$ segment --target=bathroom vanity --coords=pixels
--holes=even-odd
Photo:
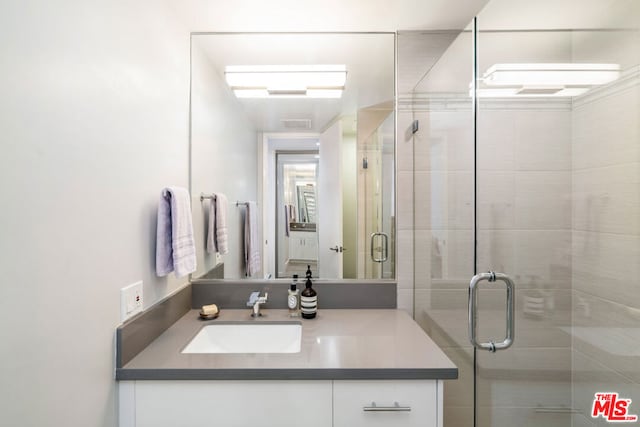
[[[120,405],[121,427],[167,426],[209,424],[232,426],[256,425],[304,426],[442,426],[442,398],[443,380],[457,378],[457,368],[405,312],[392,309],[325,309],[313,320],[291,319],[286,310],[264,309],[265,317],[252,319],[246,309],[223,310],[217,320],[199,321],[198,310],[190,310],[128,362],[116,370],[116,377],[120,382]],[[279,353],[182,353],[185,348],[204,326],[216,324],[258,324],[262,323],[301,324],[299,352]]]

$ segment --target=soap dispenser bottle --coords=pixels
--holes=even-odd
[[[288,296],[287,303],[289,311],[289,317],[300,317],[300,292],[297,288],[298,279],[298,275],[294,273],[293,279],[288,292]]]
[[[306,280],[305,287],[301,294],[301,312],[302,318],[309,319],[315,318],[317,314],[317,292],[312,288],[311,273],[309,267],[307,271],[307,276]]]

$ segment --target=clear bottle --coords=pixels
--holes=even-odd
[[[317,301],[318,303],[317,293],[312,287],[312,283],[309,274],[305,284],[305,288],[301,294],[301,314],[302,318],[307,319],[312,319],[316,317],[317,313]]]
[[[300,317],[300,292],[297,288],[298,279],[298,275],[294,273],[292,282],[288,291],[288,296],[287,303],[289,311],[289,317]]]

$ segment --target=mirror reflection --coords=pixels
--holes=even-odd
[[[227,34],[192,35],[191,90],[191,187],[198,265],[194,278],[287,278],[295,274],[303,275],[309,264],[315,277],[331,279],[395,279],[395,112],[395,35],[391,33]],[[210,253],[205,249],[209,218],[213,213],[208,198],[198,203],[201,194],[224,194],[229,201],[226,213],[228,254]],[[253,233],[259,235],[260,271],[247,274],[245,248],[245,204],[235,202],[255,202],[258,214]]]
[[[277,206],[283,207],[278,214],[278,228],[276,232],[277,240],[276,250],[277,256],[277,277],[291,277],[294,273],[303,278],[308,264],[313,271],[317,271],[318,253],[318,244],[316,220],[316,200],[317,174],[319,155],[315,152],[297,154],[277,153]]]

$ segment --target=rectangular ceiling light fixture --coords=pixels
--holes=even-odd
[[[238,98],[341,98],[346,82],[346,65],[341,65],[246,65],[242,66],[225,66],[225,79]]]
[[[607,64],[555,63],[523,63],[517,64],[512,63],[508,64],[495,64],[488,68],[480,80],[478,95],[482,97],[541,96],[569,97],[577,96],[586,92],[594,86],[607,84],[619,78],[620,74],[620,66],[616,64]]]

